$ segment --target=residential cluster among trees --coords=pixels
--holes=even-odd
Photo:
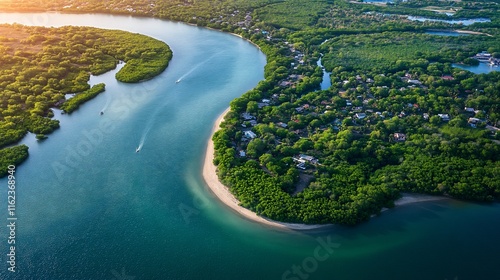
[[[392,207],[402,191],[446,195],[462,199],[491,202],[500,199],[500,136],[498,128],[500,124],[500,71],[478,75],[456,67],[460,65],[478,65],[477,54],[482,53],[498,58],[500,54],[500,18],[495,1],[478,2],[402,1],[386,5],[374,5],[355,1],[239,0],[209,1],[109,1],[109,7],[98,1],[74,1],[56,0],[42,9],[85,12],[94,11],[154,16],[206,26],[237,33],[257,44],[266,55],[265,78],[253,89],[232,101],[221,130],[214,135],[215,157],[219,178],[240,201],[243,206],[265,217],[285,222],[356,224],[379,212],[385,207]],[[430,17],[435,20],[454,19],[458,21],[480,16],[488,19],[468,26],[437,21],[411,21],[410,15]],[[476,32],[467,36],[439,36],[427,33],[432,30],[450,31],[456,29]],[[325,70],[331,73],[331,88],[319,90],[324,69],[316,64],[320,56]],[[28,8],[32,0],[20,0]]]

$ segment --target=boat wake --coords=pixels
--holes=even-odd
[[[223,53],[223,51],[220,51],[210,56],[210,57],[194,66],[193,68],[183,75],[178,79],[177,79],[175,83],[179,83],[185,78],[191,74],[197,69],[201,66],[203,65],[221,53]]]
[[[105,111],[106,111],[109,106],[111,102],[111,97],[108,93],[106,96],[107,96],[105,105],[104,106],[101,110],[100,113],[100,115],[103,115]]]
[[[143,147],[146,140],[148,134],[152,127],[152,121],[150,121],[147,126],[143,132],[143,133],[140,140],[139,144],[136,150],[136,152],[139,152]]]

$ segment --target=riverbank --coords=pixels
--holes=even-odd
[[[212,137],[215,132],[220,129],[220,125],[226,115],[229,111],[229,107],[218,117],[214,124],[210,138],[208,142],[204,160],[202,174],[205,182],[210,190],[220,201],[233,210],[247,219],[264,225],[282,229],[293,230],[310,230],[332,226],[332,224],[312,224],[288,223],[280,222],[265,218],[260,216],[248,209],[241,206],[239,200],[231,193],[227,187],[220,182],[217,173],[217,167],[213,164],[214,156],[214,147]],[[400,206],[414,203],[447,199],[446,197],[434,196],[419,194],[403,194],[403,197],[394,202],[396,206]]]
[[[493,37],[493,35],[486,33],[482,32],[472,31],[456,29],[457,30],[453,30],[454,32],[466,34],[477,35],[485,35],[491,37]]]
[[[474,31],[465,30],[457,29],[429,29],[426,31],[433,32],[442,32],[447,33],[451,32],[452,33],[456,33],[472,35],[483,35],[491,37],[493,37],[493,35],[487,33]]]

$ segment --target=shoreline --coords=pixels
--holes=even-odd
[[[239,200],[231,193],[227,187],[220,182],[217,173],[217,167],[213,164],[214,154],[214,147],[212,139],[213,135],[220,127],[221,122],[224,120],[225,115],[229,112],[230,108],[227,108],[217,119],[214,124],[208,141],[203,164],[202,176],[208,188],[220,201],[222,203],[248,220],[276,228],[288,230],[310,230],[328,227],[335,225],[336,224],[310,224],[290,223],[280,222],[265,218],[256,214],[256,213],[239,205]],[[394,202],[396,207],[413,203],[433,201],[448,199],[447,197],[434,196],[422,194],[415,194],[403,193],[403,196]]]
[[[230,108],[227,108],[216,120],[212,129],[206,150],[203,166],[203,171],[202,173],[204,181],[212,193],[224,204],[248,220],[260,223],[264,225],[282,229],[297,230],[310,230],[330,226],[329,224],[323,225],[313,225],[289,223],[285,223],[272,220],[259,216],[250,210],[240,206],[237,198],[231,193],[227,187],[220,182],[216,172],[217,168],[213,163],[214,155],[214,147],[212,139],[214,133],[220,128],[220,124],[223,120]]]

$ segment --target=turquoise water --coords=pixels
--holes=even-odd
[[[330,77],[331,73],[326,71],[322,64],[322,60],[321,58],[317,61],[317,65],[321,67],[322,67],[323,72],[322,81],[320,85],[320,89],[322,90],[326,90],[330,88],[331,86],[331,79]]]
[[[476,66],[472,66],[457,64],[452,64],[453,67],[455,67],[470,71],[476,74],[486,74],[492,71],[500,71],[499,67],[495,67],[490,65],[487,63],[480,63]]]
[[[71,115],[58,115],[62,127],[39,144],[30,136],[23,141],[30,146],[30,159],[17,169],[17,222],[16,243],[18,272],[14,275],[6,270],[7,229],[4,225],[0,231],[0,260],[5,264],[0,270],[0,279],[118,279],[283,279],[496,279],[500,246],[500,206],[467,203],[455,201],[430,202],[399,207],[356,227],[335,226],[322,230],[307,232],[291,232],[274,229],[246,220],[218,202],[207,189],[201,177],[201,166],[206,143],[215,118],[227,107],[230,100],[256,85],[263,78],[264,55],[251,44],[234,36],[182,24],[150,19],[100,15],[38,15],[0,14],[1,23],[25,18],[27,23],[59,26],[69,24],[122,29],[146,34],[165,41],[173,48],[174,56],[167,71],[151,81],[133,85],[115,82],[112,73],[93,78],[93,82],[106,81],[107,90]],[[7,225],[6,178],[0,180],[0,216]],[[143,139],[143,146],[139,153],[134,152]],[[184,76],[179,84],[174,81]]]
[[[462,25],[467,26],[471,25],[475,23],[482,23],[491,22],[491,20],[486,18],[466,19],[448,20],[436,19],[418,16],[408,16],[408,19],[412,21],[418,21],[423,22],[427,21],[432,22],[441,22],[451,24],[458,24]]]

